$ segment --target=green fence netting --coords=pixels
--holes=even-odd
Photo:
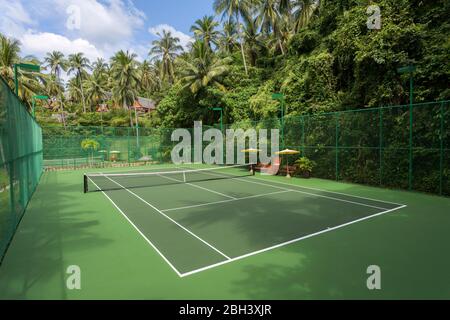
[[[281,147],[299,150],[305,156],[316,162],[313,174],[314,177],[394,188],[427,192],[450,196],[450,100],[440,102],[426,103],[338,112],[298,116],[287,116],[283,120],[277,119],[235,123],[224,128],[259,128],[274,129],[284,127],[284,136],[280,141]]]
[[[213,127],[219,129],[280,129],[284,134],[281,138],[281,147],[296,149],[316,163],[313,173],[314,177],[345,181],[391,188],[405,189],[428,192],[443,195],[450,195],[450,101],[437,102],[377,108],[299,116],[286,116],[283,120],[278,118],[255,121],[247,120],[230,124],[204,126],[204,130]],[[117,163],[130,164],[138,162],[162,163],[171,161],[170,154],[175,143],[171,141],[172,128],[150,128],[62,127],[44,127],[44,154],[45,162],[48,167],[67,167],[104,166]],[[95,150],[81,148],[82,141],[91,138],[99,143]],[[294,162],[296,156],[287,159]],[[267,141],[270,149],[270,134]]]
[[[42,173],[43,154],[42,137],[42,131],[40,127],[27,110],[24,105],[10,89],[3,79],[0,78],[0,188],[0,262],[3,257],[7,247],[15,231],[29,201],[38,183]]]

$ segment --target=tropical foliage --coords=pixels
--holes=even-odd
[[[0,75],[14,88],[14,64],[21,62],[41,64],[44,69],[43,74],[19,71],[19,96],[29,104],[34,94],[47,94],[50,100],[39,103],[38,120],[44,123],[51,122],[74,125],[147,126],[192,126],[193,120],[202,120],[210,124],[218,122],[219,114],[211,112],[211,107],[223,107],[225,122],[278,116],[278,104],[271,100],[272,93],[279,92],[285,94],[288,114],[302,114],[346,110],[384,105],[408,103],[407,75],[401,75],[396,71],[398,67],[413,64],[417,67],[415,78],[415,102],[450,99],[450,39],[450,3],[444,0],[429,2],[414,0],[378,0],[382,21],[380,30],[373,30],[367,27],[369,16],[367,9],[373,1],[343,0],[215,0],[212,5],[217,16],[206,16],[195,21],[192,26],[193,39],[189,47],[182,48],[180,40],[169,31],[162,31],[149,49],[149,57],[144,61],[137,61],[137,55],[127,51],[118,51],[109,61],[100,59],[91,63],[81,52],[65,56],[56,49],[40,61],[33,57],[21,57],[19,41],[0,36]],[[131,108],[138,96],[153,99],[157,106],[156,111],[146,115],[140,114]],[[63,73],[68,73],[71,78],[64,82]]]

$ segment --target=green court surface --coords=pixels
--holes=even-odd
[[[146,167],[145,172],[164,172],[168,174],[148,175],[141,185],[136,177],[119,176],[113,173],[140,172],[132,169],[104,169],[113,175],[88,179],[91,192],[83,193],[83,171],[58,171],[45,173],[0,268],[0,298],[29,299],[344,299],[348,298],[365,299],[450,298],[450,286],[448,274],[450,267],[450,198],[349,184],[317,179],[303,179],[240,174],[230,178],[211,178],[220,171],[204,171],[203,178],[184,181],[180,172],[200,167],[177,168],[165,166]],[[367,290],[367,268],[374,264],[381,268],[382,290]],[[66,288],[67,268],[74,264],[81,268],[81,290],[70,290]],[[152,183],[158,179],[169,183]],[[104,191],[96,191],[93,185]]]

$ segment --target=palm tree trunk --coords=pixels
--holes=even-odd
[[[248,75],[248,70],[245,56],[243,40],[241,29],[239,14],[240,13],[236,13],[237,24],[238,28],[239,39],[240,43],[241,51],[242,56],[245,70],[247,77]]]
[[[64,112],[62,98],[61,93],[59,98],[60,100],[60,104],[61,120],[62,118],[64,128],[66,129],[66,122]]]
[[[124,109],[127,109],[128,111],[130,123],[130,127],[133,127],[133,122],[132,117],[131,108],[128,107],[125,99],[123,99],[123,105]]]
[[[80,90],[82,98],[83,110],[83,111],[85,114],[87,110],[86,109],[84,94],[83,89],[82,82],[81,73],[79,77],[80,83]]]
[[[285,55],[284,49],[280,38],[279,40],[278,43],[279,41],[279,46],[281,50],[283,56],[284,55]]]

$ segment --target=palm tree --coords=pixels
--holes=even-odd
[[[88,64],[90,63],[88,58],[84,57],[84,53],[75,53],[77,54],[73,54],[69,55],[69,65],[68,74],[76,73],[76,78],[78,79],[82,100],[83,108],[83,112],[86,113],[86,106],[84,94],[83,89],[83,78],[85,77],[86,73],[86,69],[91,69],[90,65]]]
[[[292,6],[294,9],[294,29],[296,33],[302,28],[306,27],[309,23],[314,14],[317,7],[317,0],[294,0]]]
[[[259,20],[257,16],[256,18],[250,17],[245,17],[244,22],[245,20],[244,29],[244,39],[246,46],[245,46],[251,65],[254,66],[256,65],[256,60],[260,52],[265,45],[261,34],[258,34],[259,24]]]
[[[20,52],[20,42],[17,40],[8,38],[0,34],[0,75],[9,83],[12,88],[13,86],[13,82],[14,72],[13,70],[14,64],[19,62],[20,58],[19,54]]]
[[[97,59],[92,65],[92,67],[93,73],[97,73],[102,75],[106,75],[108,71],[108,67],[109,67],[106,61],[102,58],[97,58]]]
[[[62,101],[62,93],[64,92],[64,88],[63,85],[60,80],[54,74],[50,74],[45,77],[45,85],[46,91],[48,96],[53,97],[59,97],[60,99],[60,111],[61,117],[64,127],[66,127],[65,117],[64,112]]]
[[[236,39],[237,35],[237,32],[235,23],[233,22],[226,21],[223,25],[223,29],[220,35],[219,42],[220,49],[224,52],[229,54],[233,52],[233,51],[236,47],[237,43]]]
[[[89,103],[91,107],[94,106],[94,111],[96,106],[97,106],[105,100],[107,96],[106,83],[106,79],[104,75],[99,72],[94,72],[87,80],[85,83],[86,98]]]
[[[62,70],[63,72],[67,71],[68,64],[65,58],[63,53],[59,51],[54,51],[50,53],[47,53],[45,59],[44,57],[44,61],[46,68],[50,68],[50,74],[54,76],[56,82],[60,83],[61,75]],[[62,111],[63,109],[63,103],[62,94],[63,90],[59,90],[61,91],[58,91],[57,99],[59,99],[60,107]]]
[[[173,83],[175,77],[174,66],[174,61],[178,53],[184,49],[179,45],[180,39],[172,36],[170,31],[163,30],[163,34],[157,33],[157,35],[161,38],[152,42],[153,46],[149,54],[153,56],[157,59],[161,60],[161,70],[160,68],[161,79],[164,80],[168,79],[169,83]]]
[[[133,53],[125,52],[122,49],[111,58],[111,78],[114,83],[113,90],[113,95],[114,99],[117,103],[122,104],[123,108],[129,112],[130,121],[131,127],[133,124],[131,113],[131,109],[127,107],[133,105],[137,97],[137,89],[139,81],[139,74],[136,61],[137,55]]]
[[[251,10],[252,6],[252,0],[214,0],[213,7],[217,14],[222,14],[222,19],[227,18],[230,23],[234,18],[237,24],[238,34],[240,40],[241,52],[243,60],[245,71],[248,76],[248,70],[244,50],[244,46],[242,38],[241,26],[240,21],[240,17],[243,16],[248,15]]]
[[[69,99],[73,102],[78,103],[76,102],[81,102],[82,99],[81,92],[78,80],[78,78],[73,77],[75,78],[70,79],[67,84],[68,96]]]
[[[280,14],[285,15],[289,15],[291,14],[292,6],[292,0],[279,0],[279,10]]]
[[[202,89],[207,87],[212,84],[222,90],[225,90],[225,88],[219,79],[229,70],[229,65],[231,62],[231,58],[219,59],[211,52],[205,42],[198,40],[193,45],[192,57],[191,61],[185,60],[181,62],[183,66],[181,73],[182,76],[180,80],[184,87],[185,88],[189,88],[194,95]]]
[[[210,50],[211,48],[211,43],[217,46],[217,39],[220,33],[214,29],[220,24],[215,21],[213,16],[205,16],[201,19],[197,19],[195,23],[191,28],[191,32],[194,32],[196,38],[203,41]]]
[[[158,73],[155,66],[150,63],[146,60],[143,60],[145,61],[141,63],[139,67],[139,77],[140,81],[139,81],[141,89],[145,91],[147,93],[152,90],[157,89],[160,87]],[[147,96],[148,98],[148,93]]]
[[[50,73],[54,75],[57,79],[60,79],[61,71],[66,71],[67,69],[67,62],[64,57],[63,53],[58,51],[54,51],[50,53],[47,53],[45,58],[44,59],[44,63],[46,63],[46,67],[50,68]]]
[[[279,0],[261,0],[258,10],[259,12],[259,16],[261,20],[261,29],[263,33],[268,34],[274,31],[277,27],[278,22],[280,18],[279,7]]]
[[[284,56],[285,50],[285,44],[286,38],[290,32],[290,11],[286,11],[289,7],[288,3],[280,2],[280,0],[261,0],[258,10],[261,21],[261,29],[264,34],[269,37],[272,37]],[[280,10],[283,10],[284,14],[282,14]]]

